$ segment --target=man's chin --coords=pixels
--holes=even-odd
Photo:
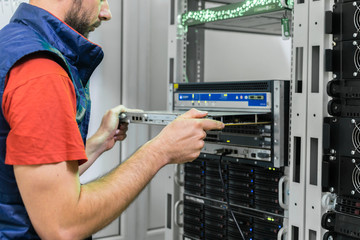
[[[87,32],[82,34],[85,38],[88,38],[90,33],[91,32]]]

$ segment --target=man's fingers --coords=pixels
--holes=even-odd
[[[113,108],[112,107],[112,111],[118,114],[120,114],[122,112],[127,112],[128,110],[126,107],[122,105],[119,105],[117,106]]]
[[[122,105],[119,105],[111,109],[114,112],[118,114],[122,113],[123,112],[143,112],[143,110],[139,109],[134,109],[126,108],[126,107]]]
[[[129,123],[125,122],[120,122],[118,129],[125,131],[129,130],[128,129],[128,127]]]
[[[208,119],[204,119],[200,120],[202,122],[202,126],[205,131],[212,130],[220,130],[224,128],[225,126],[225,124],[219,121]]]
[[[193,109],[190,110],[178,117],[181,118],[187,119],[196,118],[204,118],[208,113],[203,111],[199,111],[199,110],[193,108]]]

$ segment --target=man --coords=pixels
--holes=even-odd
[[[87,139],[87,132],[90,109],[90,101],[88,93],[88,79],[103,57],[102,51],[100,47],[88,41],[85,37],[104,21],[111,20],[111,15],[107,0],[30,0],[30,4],[21,4],[9,24],[0,31],[0,90],[2,110],[0,116],[0,239],[83,239],[100,230],[120,215],[157,172],[161,168],[168,164],[184,163],[196,159],[204,144],[205,131],[211,129],[223,129],[222,123],[202,118],[207,114],[193,109],[181,116],[163,129],[159,135],[144,145],[124,163],[102,178],[86,185],[79,185],[79,175],[104,152],[112,148],[116,141],[126,138],[127,125],[118,128],[120,112],[127,110],[122,106],[115,107],[106,113],[98,130],[93,136]]]

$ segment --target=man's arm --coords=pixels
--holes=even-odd
[[[79,180],[77,163],[72,161],[52,164],[29,166],[14,166],[15,175],[23,199],[31,220],[41,239],[82,239],[101,229],[121,214],[152,178],[160,168],[169,163],[182,163],[194,160],[199,154],[204,145],[205,131],[211,129],[220,129],[224,127],[222,123],[206,119],[197,119],[204,117],[206,113],[190,110],[189,112],[181,116],[170,124],[156,137],[147,143],[125,162],[103,178],[85,185],[80,185]]]

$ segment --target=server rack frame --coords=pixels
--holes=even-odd
[[[315,1],[307,0],[298,0],[294,2],[293,20],[292,57],[290,111],[290,153],[289,180],[290,184],[289,191],[289,220],[286,239],[296,240],[300,239],[309,240],[318,240],[323,239],[325,231],[321,226],[321,217],[330,206],[328,200],[331,193],[322,191],[321,184],[322,166],[321,161],[323,154],[322,150],[323,134],[323,118],[328,116],[326,106],[329,99],[325,91],[327,82],[331,79],[331,74],[325,71],[325,49],[332,47],[331,35],[325,35],[325,11],[331,10],[334,0],[319,0]],[[181,73],[184,66],[175,63],[186,56],[186,45],[189,39],[183,36],[177,37],[176,13],[181,14],[188,8],[190,0],[171,0],[174,7],[170,16],[174,21],[170,24],[169,39],[169,83],[178,81],[185,82],[189,80]],[[181,235],[181,222],[170,220],[174,227],[166,230],[165,240],[179,239]],[[174,205],[181,208],[180,189],[179,185],[174,182],[168,195]],[[194,66],[197,73],[194,79],[198,82],[203,82],[203,63],[202,54],[197,54],[198,63]],[[175,179],[181,179],[183,171],[178,166],[175,175]],[[201,53],[202,37],[198,36],[198,47],[195,52]],[[169,220],[169,214],[175,214],[178,218],[182,211],[173,210],[167,213],[167,219]],[[192,6],[201,10],[202,4]],[[173,106],[169,98],[169,109]],[[198,31],[196,34],[201,35]]]

